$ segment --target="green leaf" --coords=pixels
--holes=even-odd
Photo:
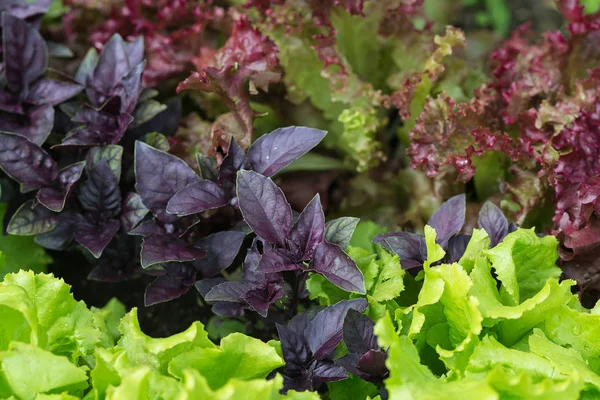
[[[144,142],[153,147],[162,151],[167,152],[169,151],[170,147],[168,140],[165,136],[160,133],[156,132],[152,132],[144,135]]]
[[[266,377],[270,372],[284,364],[283,360],[277,353],[274,348],[259,340],[239,333],[234,333],[222,339],[220,348],[195,348],[174,358],[169,364],[168,372],[172,375],[183,379],[183,373],[186,368],[193,368],[199,371],[206,379],[210,387],[215,390],[223,386],[232,378],[247,380]]]
[[[94,147],[90,149],[86,158],[86,170],[89,171],[93,169],[99,163],[103,161],[107,162],[109,167],[119,182],[121,174],[121,167],[123,151],[122,147],[118,145],[107,145],[102,147]]]
[[[364,399],[365,399],[369,396],[377,396],[379,392],[375,385],[355,376],[351,375],[349,378],[336,382],[331,382],[327,384],[329,391],[329,396],[330,400]]]
[[[134,119],[130,126],[133,128],[140,126],[144,123],[149,121],[163,111],[167,109],[167,106],[155,100],[146,100],[146,101],[139,103],[136,107],[133,113]]]
[[[214,349],[217,347],[208,339],[208,335],[203,326],[200,322],[195,322],[186,330],[180,333],[164,338],[153,338],[146,335],[141,330],[137,316],[137,308],[133,308],[121,321],[119,330],[123,335],[118,343],[126,352],[128,359],[132,366],[148,366],[161,373],[166,375],[168,364],[177,356],[191,350],[196,350],[201,348]]]
[[[38,393],[67,391],[72,394],[80,394],[88,386],[86,368],[73,365],[66,357],[58,356],[29,344],[12,342],[8,350],[0,354],[2,376],[12,392],[22,400],[33,400]]]
[[[314,153],[308,153],[294,161],[279,172],[280,173],[285,173],[303,171],[319,171],[342,170],[354,170],[352,167],[340,160],[330,157]]]
[[[490,240],[488,235],[484,229],[473,229],[472,235],[470,239],[466,249],[463,255],[459,261],[459,263],[468,273],[472,270],[476,261],[482,256],[483,251],[489,249],[490,245]]]
[[[325,226],[325,233],[324,240],[330,243],[338,244],[344,251],[348,247],[354,232],[359,222],[360,218],[348,217],[342,217],[327,222]]]
[[[440,260],[444,257],[446,253],[440,245],[436,243],[436,237],[437,235],[435,229],[426,224],[424,229],[424,233],[425,237],[427,252],[427,259],[424,263],[424,269],[427,270],[430,266],[432,264]]]
[[[376,253],[377,245],[373,244],[372,240],[375,236],[379,234],[386,233],[387,229],[379,225],[372,221],[365,220],[361,220],[358,224],[355,230],[350,242],[350,246],[360,247],[372,253]]]

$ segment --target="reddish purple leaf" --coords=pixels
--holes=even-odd
[[[305,336],[314,358],[318,359],[322,359],[329,356],[342,339],[342,332],[345,318],[348,310],[353,309],[362,312],[367,308],[367,302],[364,298],[349,300],[343,300],[319,312],[310,322],[304,333]]]
[[[387,358],[387,354],[379,350],[371,349],[360,358],[357,365],[358,370],[359,370],[375,377],[383,377],[387,375],[388,371],[385,365],[385,362]]]
[[[182,160],[174,156],[156,149],[142,142],[137,140],[135,150],[135,164],[136,188],[145,206],[159,219],[166,222],[171,222],[177,219],[177,217],[166,212],[166,208],[169,201],[175,194],[188,185],[199,181],[199,178],[193,170]]]
[[[268,246],[265,250],[256,269],[258,271],[262,273],[273,273],[277,272],[301,269],[304,267],[291,257],[294,255],[288,253],[285,249],[275,248]]]
[[[303,367],[311,360],[311,353],[305,340],[303,332],[297,332],[290,328],[280,324],[276,324],[277,329],[282,348],[283,357],[286,363],[286,371],[290,374],[301,374]]]
[[[366,294],[363,274],[352,259],[338,246],[323,241],[316,249],[310,267],[314,271],[322,275],[333,284],[347,291]]]
[[[271,176],[287,166],[295,160],[305,154],[321,142],[327,132],[312,128],[291,126],[277,129],[270,133],[262,136],[255,141],[248,150],[247,156],[249,168],[266,176]]]
[[[35,188],[52,185],[57,179],[59,174],[59,170],[57,165],[54,161],[45,151],[35,144],[20,136],[0,132],[0,167],[6,174],[19,183],[28,187]]]
[[[67,200],[75,186],[79,181],[82,175],[86,163],[82,161],[63,168],[59,173],[58,182],[54,187],[41,188],[38,192],[36,197],[39,202],[47,208],[53,211],[58,212],[62,211]]]
[[[202,180],[190,184],[179,191],[169,200],[166,209],[167,213],[181,216],[195,214],[211,209],[223,207],[228,204],[228,199],[221,187],[212,181],[206,180]]]
[[[168,262],[188,262],[206,256],[206,250],[198,248],[191,245],[174,235],[168,234],[164,235],[156,235],[143,238],[141,253],[141,264],[144,269],[152,265]]]
[[[118,232],[120,225],[118,221],[112,220],[100,225],[96,225],[81,217],[75,226],[74,238],[79,244],[91,252],[94,257],[97,258],[101,256],[104,249],[116,234]]]
[[[373,349],[379,349],[377,342],[377,338],[374,334],[374,323],[370,318],[358,311],[350,309],[347,314],[343,324],[343,336],[344,342],[350,352],[363,354]]]
[[[502,211],[494,204],[490,201],[486,201],[480,210],[478,220],[479,227],[484,229],[488,234],[490,238],[490,246],[493,247],[500,243],[508,233],[509,229],[508,222]]]
[[[237,193],[240,209],[245,221],[257,235],[269,242],[278,244],[284,246],[292,224],[292,217],[291,208],[286,199],[282,191],[273,183],[271,179],[263,176],[253,171],[247,171],[243,170],[238,173],[237,182]]]
[[[231,265],[238,253],[246,236],[246,232],[236,231],[223,231],[214,233],[200,240],[195,246],[206,250],[207,254],[204,258],[195,261],[194,266],[200,271],[202,278],[209,278],[216,275]]]
[[[91,87],[94,92],[91,96],[88,89],[88,96],[95,107],[100,107],[109,97],[113,88],[120,84],[122,79],[130,72],[133,66],[129,61],[125,43],[119,34],[115,34],[106,44],[99,58],[90,83]]]
[[[23,137],[40,146],[45,142],[52,129],[54,121],[54,108],[50,105],[43,105],[29,108],[25,114],[21,114],[4,112],[0,112],[0,125],[4,131],[13,133]]]
[[[27,100],[29,102],[37,105],[48,104],[54,106],[59,104],[73,97],[83,90],[83,86],[74,82],[53,80],[51,79],[40,79],[31,85]]]
[[[459,233],[463,226],[465,221],[466,206],[465,199],[465,195],[461,194],[453,197],[441,205],[431,217],[428,222],[428,225],[434,228],[437,234],[435,241],[445,249],[447,248],[448,240],[453,236]]]
[[[321,204],[319,194],[317,194],[309,203],[302,212],[292,229],[289,236],[289,243],[297,248],[301,260],[309,260],[312,256],[317,245],[323,241],[325,226],[325,218]]]

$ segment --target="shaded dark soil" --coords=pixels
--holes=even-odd
[[[47,270],[63,280],[72,287],[72,291],[76,300],[83,300],[88,306],[103,307],[111,298],[116,297],[129,309],[137,307],[141,328],[147,334],[154,337],[165,337],[186,330],[193,321],[200,321],[205,325],[212,314],[209,307],[199,307],[200,296],[196,290],[192,289],[186,294],[177,299],[149,307],[144,307],[144,299],[145,287],[154,278],[150,277],[144,277],[119,283],[109,283],[86,280],[91,267],[83,255],[77,252],[49,252],[54,259],[54,263]]]

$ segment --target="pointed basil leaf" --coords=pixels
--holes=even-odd
[[[96,225],[82,218],[75,226],[74,238],[79,244],[91,252],[94,257],[98,258],[101,256],[104,249],[116,234],[118,231],[120,226],[119,222],[115,220],[111,220],[104,224]]]
[[[259,287],[253,288],[245,293],[242,297],[249,307],[263,317],[267,317],[270,306],[272,304],[283,296],[283,288],[277,284],[268,284],[264,287]]]
[[[353,217],[342,217],[330,221],[326,223],[324,240],[328,242],[340,246],[343,250],[348,247],[353,234],[360,219]]]
[[[489,201],[486,201],[479,212],[478,223],[479,227],[484,229],[490,237],[490,246],[494,247],[503,240],[503,239],[509,232],[508,220],[500,209],[493,203]]]
[[[133,112],[134,120],[131,125],[131,129],[137,127],[149,121],[160,113],[167,109],[167,105],[161,103],[155,100],[149,100],[137,104]],[[159,148],[164,151],[168,151],[170,149]],[[170,146],[168,142],[163,142],[163,146],[165,144]],[[135,100],[137,103],[137,97]]]
[[[468,244],[471,238],[471,235],[458,234],[454,236],[450,239],[448,243],[447,260],[449,263],[458,262],[465,252]]]
[[[79,197],[80,202],[83,208],[94,215],[101,220],[106,220],[117,216],[121,210],[121,194],[117,179],[114,174],[107,161],[101,161],[88,170],[88,180],[82,185]]]
[[[401,267],[404,269],[409,269],[422,266],[426,257],[425,240],[423,236],[408,232],[397,232],[393,233],[388,233],[377,235],[372,242],[380,245],[389,251],[398,255],[400,260]]]
[[[89,172],[94,169],[95,165],[103,161],[106,161],[116,177],[116,181],[119,182],[121,175],[121,169],[123,149],[120,145],[106,145],[101,147],[94,147],[89,150],[86,156],[86,168]]]
[[[166,208],[169,201],[177,192],[189,184],[194,182],[198,182],[199,178],[191,168],[182,160],[174,156],[156,149],[142,142],[137,140],[135,150],[135,164],[136,188],[141,197],[144,204],[158,219],[167,222],[172,222],[178,218],[167,213]]]
[[[310,268],[323,276],[333,284],[349,292],[354,292],[362,294],[366,294],[363,274],[354,262],[339,246],[325,242],[321,242],[316,248]]]
[[[154,220],[149,220],[141,223],[135,227],[135,228],[128,232],[129,235],[149,236],[156,235],[162,235],[167,233],[163,226],[158,223]]]
[[[29,140],[39,146],[43,144],[52,130],[54,119],[54,108],[48,104],[37,106],[28,109],[24,115],[14,113],[0,112],[0,126],[5,131],[16,134]]]
[[[141,255],[141,267],[146,268],[155,264],[170,262],[188,262],[206,256],[206,251],[195,247],[174,235],[168,234],[166,235],[159,235],[144,237],[142,244]]]
[[[349,300],[343,300],[319,312],[310,322],[304,333],[304,334],[314,358],[321,360],[326,357],[332,352],[342,339],[342,332],[345,318],[348,310],[353,309],[361,312],[365,310],[367,306],[367,302],[364,298]]]
[[[77,183],[81,178],[85,165],[85,160],[71,165],[64,168],[60,171],[58,179],[58,187],[43,188],[39,190],[36,197],[39,202],[52,211],[59,212],[63,210],[66,201]]]
[[[251,287],[247,282],[231,282],[227,281],[213,286],[204,296],[205,300],[210,303],[219,302],[240,302],[243,296]],[[198,284],[195,286],[202,292],[202,286]],[[201,281],[205,283],[205,280]]]
[[[98,54],[96,50],[92,46],[88,51],[84,57],[75,74],[74,79],[79,83],[83,85],[87,85],[90,80],[94,70],[98,62]]]
[[[275,243],[283,246],[288,236],[292,222],[292,215],[291,208],[280,188],[275,185],[271,179],[263,176],[253,171],[247,171],[243,170],[238,173],[237,182],[237,196],[239,200],[239,206],[245,221],[252,229],[256,234],[271,243]]]
[[[330,360],[318,360],[315,365],[312,376],[313,382],[313,387],[316,391],[323,383],[334,382],[345,379],[348,377],[344,369]]]
[[[74,237],[74,225],[70,218],[60,218],[57,226],[49,232],[36,235],[34,241],[38,244],[48,249],[61,251],[65,250],[72,241]],[[46,209],[43,207],[37,207],[41,209]]]
[[[317,245],[323,241],[325,226],[325,219],[320,200],[319,194],[316,194],[302,212],[297,221],[290,232],[289,240],[300,252],[301,260],[309,260],[314,252]]]
[[[239,231],[223,231],[214,233],[200,240],[194,245],[207,251],[206,257],[195,261],[194,266],[200,271],[202,278],[209,278],[216,275],[231,265],[238,253],[247,234]]]
[[[120,99],[120,112],[124,114],[134,114],[134,123],[132,127],[138,126],[142,123],[146,122],[165,109],[167,108],[154,100],[143,103],[144,104],[156,104],[156,107],[153,107],[144,109],[143,105],[139,108],[138,113],[134,113],[138,99],[140,96],[143,89],[142,82],[142,74],[145,67],[145,62],[142,62],[133,67],[133,68],[122,80],[121,85],[116,92]],[[140,121],[135,121],[136,117],[140,119]]]
[[[373,332],[374,326],[374,322],[369,317],[353,309],[348,311],[343,326],[343,339],[350,352],[363,354],[372,349],[378,349],[377,339]]]
[[[222,207],[228,204],[228,199],[224,192],[219,185],[214,182],[207,180],[200,180],[200,181],[192,183],[177,192],[168,202],[166,209],[167,213],[182,216],[196,214],[208,210]]]
[[[263,274],[294,270],[300,269],[303,267],[297,261],[292,258],[292,255],[287,252],[287,250],[279,248],[273,248],[268,246],[264,251],[256,270]]]
[[[133,66],[129,62],[126,50],[125,43],[119,34],[114,34],[111,38],[105,45],[100,55],[91,80],[91,86],[99,92],[100,96],[91,98],[95,106],[99,106],[105,102],[112,88],[116,87],[127,74],[129,73]]]
[[[20,136],[0,132],[0,168],[10,177],[22,185],[34,188],[49,186],[57,180],[59,174],[59,170],[58,166],[55,162],[45,151],[35,144]]]
[[[123,231],[128,232],[137,226],[144,218],[147,214],[148,210],[141,201],[141,197],[136,193],[129,192],[125,197],[123,201],[121,215],[120,219]]]
[[[266,176],[272,176],[301,156],[305,154],[317,145],[326,135],[325,131],[312,128],[291,126],[292,127],[280,128],[268,134],[263,135],[252,144],[248,150],[247,157],[249,168]]]
[[[132,66],[137,65],[143,61],[144,57],[144,36],[139,36],[130,42],[126,44],[126,50],[128,57],[129,61]]]
[[[166,152],[170,151],[170,145],[168,140],[165,136],[160,133],[156,132],[152,132],[144,135],[144,142],[153,147],[159,150]]]
[[[218,181],[227,189],[233,188],[237,173],[246,162],[246,157],[243,150],[232,136],[229,146],[228,151],[220,167]]]
[[[200,153],[199,152],[196,156],[201,178],[207,180],[216,181],[218,176],[218,172],[216,166],[216,161],[214,158],[206,156]]]
[[[52,212],[42,206],[37,206],[33,208],[33,199],[22,204],[12,217],[7,227],[7,232],[12,235],[26,236],[42,234],[53,230],[59,224],[59,218],[58,214]]]
[[[453,236],[459,233],[463,226],[465,221],[466,206],[465,199],[465,195],[461,194],[451,198],[442,204],[431,217],[428,222],[428,225],[434,228],[437,234],[435,241],[445,249],[447,248],[448,240]]]
[[[83,86],[74,82],[53,80],[51,79],[39,79],[31,85],[28,95],[27,101],[35,105],[47,104],[55,106],[73,97],[83,90]]]
[[[357,369],[368,374],[375,377],[383,377],[387,375],[388,371],[386,367],[385,362],[387,358],[387,354],[379,350],[371,349],[362,356],[359,360],[357,365]]]
[[[285,368],[287,373],[295,375],[301,373],[304,367],[310,360],[311,356],[310,351],[302,333],[297,332],[290,328],[277,323],[276,326],[279,336],[284,360],[285,360],[286,364]]]
[[[177,298],[189,291],[194,285],[196,278],[196,273],[194,269],[190,264],[184,263],[168,263],[163,266],[165,274],[160,276],[146,287],[145,298],[145,306],[149,306]]]
[[[47,65],[47,48],[44,40],[38,31],[36,30],[25,21],[18,18],[7,13],[2,13],[4,71],[8,88],[15,93],[20,93],[22,97],[27,97],[29,86],[44,73]]]

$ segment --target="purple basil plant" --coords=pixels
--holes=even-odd
[[[461,258],[465,251],[471,236],[460,233],[465,222],[466,205],[465,195],[461,194],[453,197],[441,205],[439,209],[432,215],[427,224],[435,229],[437,234],[436,241],[446,252],[446,256],[439,262],[448,263],[456,262]],[[416,273],[421,270],[424,262],[427,258],[427,252],[424,235],[408,232],[395,232],[377,235],[372,241],[399,256],[402,268],[408,270],[412,273]],[[490,237],[491,247],[495,246],[502,241],[505,236],[516,229],[515,223],[508,224],[507,219],[499,208],[488,200],[482,207],[479,213],[478,222],[479,227],[484,229]]]

